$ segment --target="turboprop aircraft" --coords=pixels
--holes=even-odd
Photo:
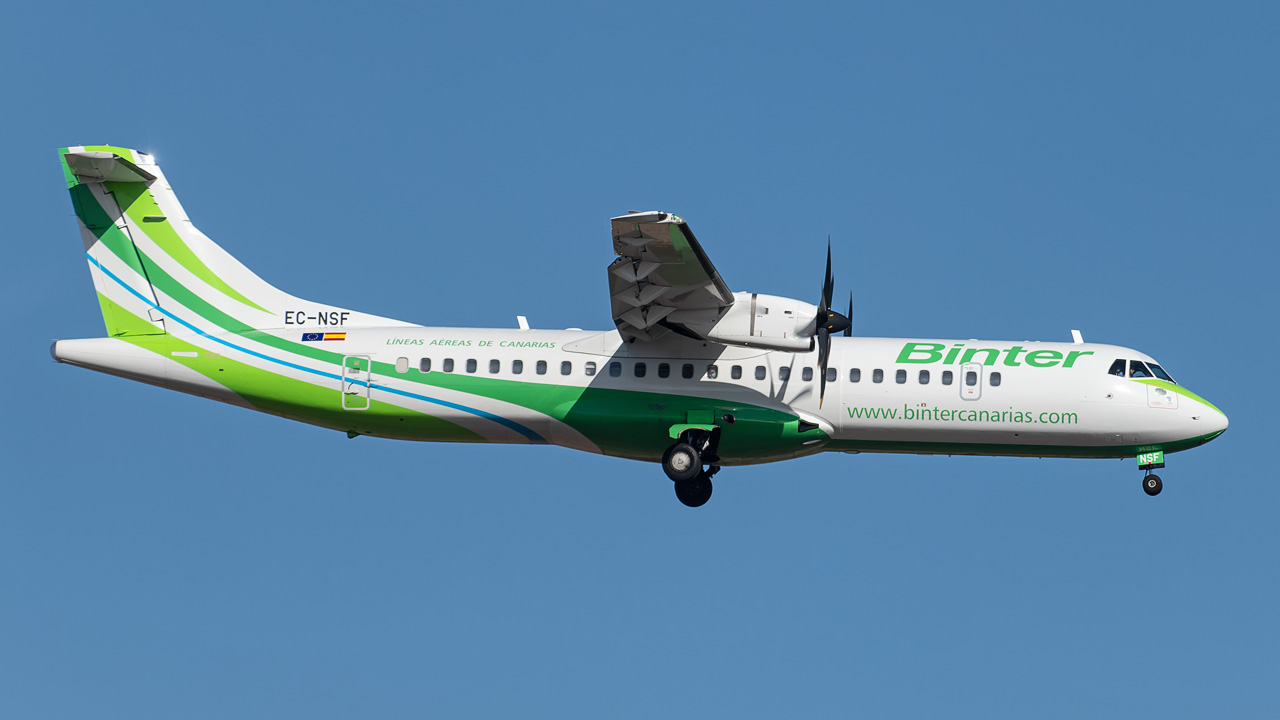
[[[107,330],[107,337],[55,341],[50,353],[61,362],[340,431],[353,438],[363,435],[419,441],[547,444],[660,464],[683,504],[696,507],[709,501],[713,476],[723,467],[773,462],[827,451],[1081,458],[1137,458],[1146,494],[1159,494],[1165,454],[1200,446],[1226,431],[1228,420],[1215,406],[1176,382],[1152,357],[1130,348],[1084,342],[1075,330],[1072,343],[853,337],[850,318],[834,311],[830,245],[819,304],[729,289],[683,218],[664,212],[633,212],[610,219],[614,259],[606,271],[614,328],[602,331],[529,329],[523,317],[518,329],[427,327],[294,297],[268,284],[195,228],[151,155],[118,146],[78,146],[58,150]]]

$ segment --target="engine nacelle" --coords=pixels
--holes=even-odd
[[[732,345],[796,352],[804,352],[812,350],[817,306],[794,299],[754,293],[734,293],[735,302],[721,315],[699,318],[696,311],[673,313],[671,319],[682,324],[691,331],[711,341]]]

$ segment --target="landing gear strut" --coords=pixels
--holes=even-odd
[[[1140,470],[1146,471],[1143,480],[1143,491],[1150,496],[1156,496],[1162,491],[1162,482],[1160,477],[1152,472],[1165,467],[1163,450],[1154,450],[1138,454],[1136,459]]]
[[[712,430],[690,429],[681,434],[678,442],[667,449],[662,460],[663,470],[673,482],[676,495],[680,502],[689,507],[700,507],[710,499],[713,491],[711,477],[719,471],[717,450],[719,435],[719,427]],[[710,469],[704,470],[704,464],[710,464]]]

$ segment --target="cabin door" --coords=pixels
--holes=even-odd
[[[981,396],[984,366],[979,363],[966,363],[961,366],[960,379],[960,388],[962,400],[978,400]]]
[[[342,366],[341,387],[341,401],[343,409],[356,411],[369,409],[370,404],[371,359],[369,355],[349,355],[344,357]]]

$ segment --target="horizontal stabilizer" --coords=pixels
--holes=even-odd
[[[66,164],[79,181],[89,183],[100,182],[151,183],[157,177],[143,170],[133,163],[114,153],[94,151],[65,152]]]

